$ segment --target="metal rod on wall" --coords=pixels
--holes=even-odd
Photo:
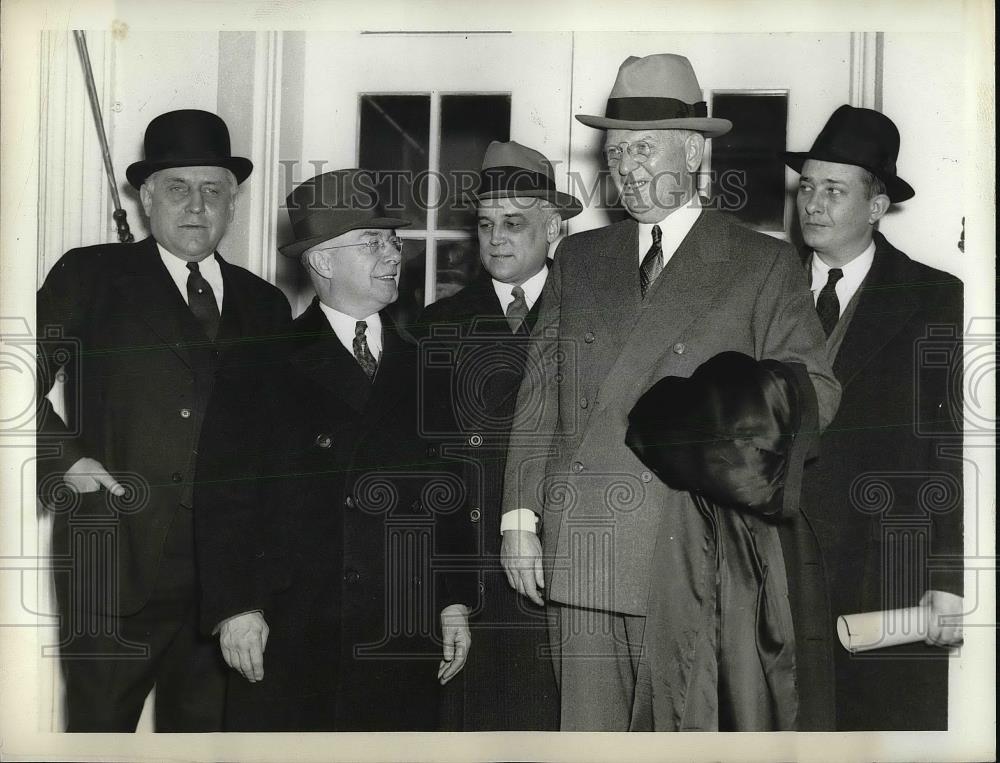
[[[83,67],[87,90],[101,146],[106,173],[110,187],[114,206],[113,218],[116,224],[119,243],[132,243],[134,239],[128,224],[126,211],[122,208],[109,149],[88,51],[85,34],[82,30],[74,30],[74,36]]]

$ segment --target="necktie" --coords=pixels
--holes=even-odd
[[[640,271],[640,285],[643,298],[645,297],[649,288],[663,269],[661,241],[662,233],[658,225],[653,225],[652,230],[653,243],[641,262]]]
[[[516,335],[521,330],[525,318],[529,311],[523,290],[520,286],[515,286],[512,290],[513,300],[508,306],[505,313],[512,332]]]
[[[369,349],[366,337],[367,324],[366,321],[357,321],[355,329],[355,336],[353,342],[353,347],[354,355],[362,369],[371,381],[377,371],[377,362]]]
[[[197,262],[190,262],[186,264],[190,272],[187,282],[188,305],[207,337],[214,341],[217,335],[220,321],[220,314],[213,290],[207,280],[202,276]]]
[[[843,276],[842,270],[838,268],[833,268],[829,270],[827,282],[819,294],[816,305],[821,324],[827,337],[829,337],[840,317],[840,306],[835,288],[837,283]]]

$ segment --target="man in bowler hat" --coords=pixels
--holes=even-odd
[[[213,639],[198,631],[198,568],[194,530],[193,480],[202,421],[210,399],[228,392],[214,380],[234,345],[280,333],[290,321],[288,302],[275,287],[223,259],[216,249],[233,218],[238,187],[253,170],[249,159],[231,155],[228,127],[217,115],[198,110],[179,110],[157,116],[145,130],[145,158],[127,167],[127,180],[139,193],[152,235],[135,244],[103,244],[69,251],[53,266],[37,296],[38,334],[51,337],[39,343],[39,487],[43,498],[56,512],[52,551],[67,564],[55,571],[60,620],[60,654],[66,690],[68,731],[133,731],[149,691],[156,686],[155,727],[158,731],[220,731],[226,670]],[[60,370],[66,376],[67,421],[63,421],[44,397]]]
[[[961,347],[964,287],[956,277],[914,261],[894,247],[877,228],[892,206],[913,197],[915,191],[896,172],[900,138],[895,124],[880,112],[843,105],[834,112],[808,152],[785,153],[786,164],[800,174],[796,201],[813,299],[826,336],[826,353],[843,391],[840,409],[821,441],[821,458],[807,474],[801,515],[785,535],[786,555],[801,573],[790,576],[796,611],[803,728],[830,730],[947,729],[947,648],[961,642],[962,584]],[[927,608],[929,629],[924,643],[850,655],[834,638],[837,616],[920,605]],[[890,503],[877,510],[865,496],[869,489],[887,489]],[[944,365],[927,363],[931,355],[945,359]]]
[[[463,489],[456,475],[437,466],[419,436],[416,347],[398,331],[385,309],[396,300],[403,244],[395,232],[410,222],[384,214],[369,175],[358,169],[324,173],[300,184],[286,200],[294,238],[279,251],[302,262],[317,295],[295,322],[278,353],[247,346],[248,365],[267,368],[254,380],[234,368],[234,394],[213,404],[206,421],[196,500],[213,509],[199,514],[198,528],[207,540],[202,580],[205,623],[232,623],[239,638],[220,638],[221,650],[232,669],[227,704],[226,730],[372,731],[433,730],[438,726],[439,689],[462,669],[472,643],[466,618],[473,595],[445,573],[443,559],[458,552],[453,530]],[[239,452],[225,451],[225,443],[240,442]]]
[[[445,703],[447,727],[457,730],[554,730],[558,728],[557,692],[549,661],[542,651],[547,641],[546,617],[540,601],[531,602],[514,593],[500,564],[502,485],[509,430],[529,336],[541,308],[540,297],[550,269],[549,250],[560,234],[560,225],[583,210],[579,200],[557,189],[552,165],[540,152],[515,142],[492,142],[484,154],[476,196],[480,256],[483,271],[479,278],[456,294],[429,305],[422,314],[419,329],[429,338],[422,347],[424,386],[435,398],[442,415],[430,425],[444,455],[461,463],[467,498],[468,566],[478,576],[479,602],[471,620],[476,647],[461,678],[446,690]],[[446,349],[451,362],[443,365],[430,362],[434,355]],[[534,515],[529,512],[526,519],[534,530]],[[497,703],[497,697],[517,698],[513,701]],[[506,521],[516,527],[517,512]]]
[[[688,377],[700,364],[723,351],[804,364],[816,389],[821,422],[830,422],[840,393],[823,352],[823,335],[793,248],[743,227],[703,205],[695,186],[707,140],[732,128],[726,119],[709,118],[691,63],[682,56],[661,54],[627,59],[620,68],[603,116],[578,115],[583,124],[605,130],[604,158],[630,218],[610,226],[569,236],[559,246],[545,289],[517,405],[505,476],[504,510],[530,509],[539,520],[540,535],[523,525],[503,532],[504,564],[517,591],[535,600],[544,593],[554,619],[552,638],[553,661],[561,694],[561,729],[593,731],[786,728],[790,719],[751,714],[747,720],[726,704],[728,693],[718,686],[719,663],[729,658],[716,640],[716,532],[688,493],[670,488],[651,473],[625,443],[627,415],[641,395],[663,376]],[[786,645],[791,634],[776,635]]]

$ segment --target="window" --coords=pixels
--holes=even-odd
[[[398,232],[406,242],[400,280],[400,296],[392,310],[395,319],[404,326],[413,321],[423,306],[459,290],[477,276],[480,267],[475,226],[475,210],[460,197],[472,188],[473,174],[478,171],[487,146],[492,140],[509,141],[511,108],[511,94],[445,94],[433,92],[421,94],[364,94],[360,96],[358,166],[380,173],[380,193],[390,213],[413,221],[413,225]]]
[[[788,90],[751,90],[735,91],[717,90],[712,93],[712,117],[731,119],[734,128],[726,135],[713,139],[711,151],[712,203],[718,208],[734,214],[748,224],[762,231],[785,232],[785,172],[781,154],[786,148]]]

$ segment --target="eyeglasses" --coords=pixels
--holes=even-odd
[[[632,144],[622,143],[616,146],[607,146],[604,151],[605,158],[608,164],[616,164],[623,158],[624,152],[627,152],[632,159],[640,163],[646,161],[651,155],[653,148],[651,144],[645,141],[638,141]]]
[[[371,255],[375,255],[385,251],[386,247],[391,247],[396,253],[401,254],[404,246],[404,241],[397,237],[391,237],[387,239],[374,239],[367,241],[350,244],[324,247],[316,251],[323,251],[342,248],[359,247],[366,247]]]

